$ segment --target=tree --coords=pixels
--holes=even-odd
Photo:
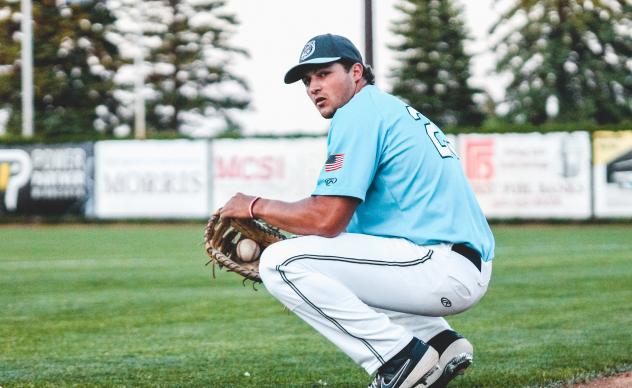
[[[234,111],[245,109],[249,106],[248,86],[244,80],[232,72],[231,65],[235,55],[247,55],[246,51],[230,45],[230,38],[238,22],[235,16],[223,9],[227,2],[220,0],[176,0],[136,1],[129,0],[114,11],[119,19],[128,21],[113,40],[135,48],[129,51],[133,54],[139,47],[145,51],[145,92],[147,96],[147,126],[154,131],[176,131],[193,136],[210,136],[222,133],[239,131],[239,126],[232,116]],[[120,97],[129,103],[133,97],[130,92],[121,92]],[[133,80],[129,77],[121,77],[123,85],[131,85]],[[123,72],[134,73],[128,66]],[[127,119],[132,118],[127,111]]]
[[[479,125],[484,117],[473,100],[474,94],[480,91],[468,86],[470,58],[465,52],[463,44],[467,37],[463,21],[460,19],[459,12],[451,0],[401,0],[395,6],[403,15],[402,19],[393,23],[392,31],[401,37],[401,43],[390,47],[397,52],[396,56],[400,63],[393,71],[392,75],[396,80],[392,91],[440,125],[445,126]]]
[[[506,102],[508,109],[507,118],[514,121],[539,124],[548,120],[561,122],[578,121],[591,121],[601,123],[616,123],[632,116],[632,3],[626,0],[514,0],[513,5],[503,13],[491,32],[497,36],[499,43],[496,50],[500,55],[496,70],[509,72],[513,77],[507,89]]]
[[[43,0],[33,3],[34,68],[33,72],[34,88],[35,132],[45,137],[51,137],[62,134],[94,133],[94,128],[103,131],[109,126],[116,124],[116,117],[106,113],[113,109],[116,103],[111,94],[112,84],[117,59],[117,48],[105,39],[104,33],[113,20],[103,1],[83,1]],[[0,101],[11,113],[8,126],[10,131],[18,132],[21,125],[21,70],[20,55],[21,17],[19,1],[0,0],[0,65]],[[97,112],[102,114],[99,120]]]

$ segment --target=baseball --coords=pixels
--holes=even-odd
[[[236,250],[237,255],[245,262],[249,262],[254,261],[258,259],[261,252],[259,245],[255,241],[251,239],[245,239],[240,241],[237,245]]]

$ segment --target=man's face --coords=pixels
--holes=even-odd
[[[352,66],[350,71],[346,71],[343,65],[339,63],[334,63],[307,71],[302,80],[306,88],[306,92],[322,116],[328,119],[332,117],[338,108],[344,105],[355,95],[358,83],[362,75],[362,66],[358,64]]]

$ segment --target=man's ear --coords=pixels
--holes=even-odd
[[[364,70],[364,69],[363,65],[359,63],[354,63],[351,69],[353,78],[356,82],[360,80],[362,77]]]

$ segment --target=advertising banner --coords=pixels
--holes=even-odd
[[[107,141],[97,142],[95,146],[95,189],[94,216],[101,218],[209,218],[209,142],[202,140],[197,141],[181,140],[145,140],[143,141]]]
[[[590,140],[588,132],[534,134],[461,135],[458,138],[459,152],[466,174],[487,217],[506,219],[512,218],[533,219],[583,219],[591,217],[590,154]]]
[[[0,215],[62,215],[66,214],[83,215],[92,189],[93,161],[93,143],[82,143],[74,144],[68,143],[53,145],[34,145],[0,148]]]
[[[293,201],[309,196],[315,188],[317,179],[326,159],[326,138],[304,138],[300,139],[257,139],[235,140],[217,140],[212,142],[213,152],[213,209],[220,207],[237,192],[288,201]]]
[[[598,131],[593,134],[593,158],[595,217],[627,217],[632,216],[632,131]]]

